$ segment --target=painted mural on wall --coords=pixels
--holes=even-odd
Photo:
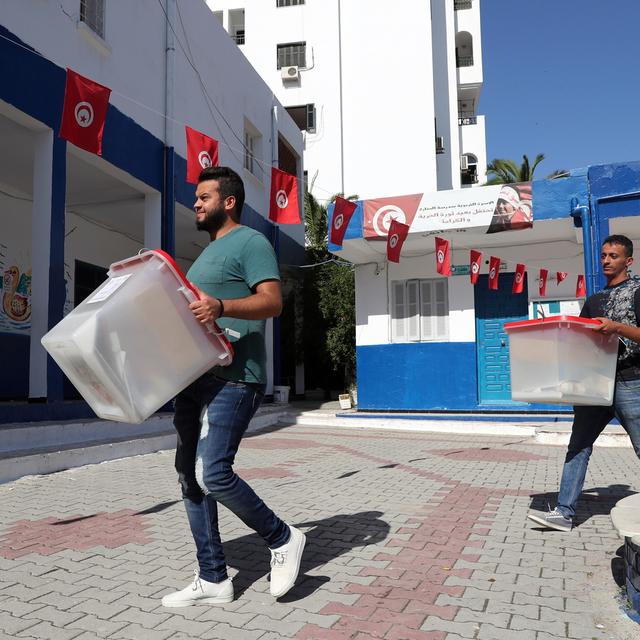
[[[0,297],[1,301],[0,312],[0,331],[7,333],[29,333],[31,324],[31,272],[30,261],[23,256],[14,255],[6,245],[0,244]]]
[[[29,334],[31,327],[31,285],[32,279],[30,259],[25,255],[16,255],[5,245],[0,242],[0,332],[16,334]],[[64,266],[65,291],[64,316],[73,309],[73,302],[69,294],[69,286],[72,279],[70,267],[66,262]]]
[[[363,236],[368,240],[386,239],[391,221],[395,219],[402,223],[410,226],[410,233],[440,234],[449,231],[483,233],[493,233],[527,228],[533,226],[533,207],[531,182],[506,185],[493,185],[468,189],[444,191],[367,200],[363,202],[364,215]]]

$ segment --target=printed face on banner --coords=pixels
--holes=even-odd
[[[395,219],[399,222],[410,226],[414,218],[422,196],[420,193],[415,195],[403,196],[395,198],[385,198],[374,200],[368,200],[364,201],[364,226],[363,224],[364,237],[370,239],[385,239],[388,234],[391,221]]]

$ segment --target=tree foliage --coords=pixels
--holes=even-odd
[[[545,158],[544,154],[537,154],[532,164],[525,153],[522,157],[522,161],[519,166],[514,160],[508,159],[494,159],[487,167],[487,185],[527,182],[533,180],[535,171],[538,166]],[[545,177],[552,178],[566,177],[570,173],[565,170],[556,170]]]
[[[306,254],[308,265],[316,265],[305,270],[305,367],[311,386],[319,386],[328,391],[337,388],[347,389],[353,382],[355,375],[355,301],[354,270],[351,264],[337,260],[328,250],[327,222],[328,218],[327,206],[319,202],[310,191],[306,191],[304,199],[305,210]],[[339,194],[335,194],[328,202],[333,202]],[[358,196],[351,196],[347,199],[354,199]]]

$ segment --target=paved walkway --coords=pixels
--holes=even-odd
[[[640,637],[640,626],[625,615],[619,602],[620,546],[608,515],[613,503],[640,488],[638,461],[630,448],[596,448],[576,528],[571,533],[545,532],[526,520],[527,509],[553,503],[564,449],[514,437],[379,431],[373,423],[366,430],[296,425],[246,437],[238,456],[237,470],[278,513],[307,532],[308,541],[298,585],[278,603],[270,598],[267,579],[269,554],[262,541],[226,510],[221,509],[221,530],[238,597],[232,604],[167,610],[160,606],[159,597],[189,582],[194,566],[194,553],[172,466],[172,452],[166,451],[43,476],[26,477],[0,486],[0,638],[160,640],[170,638],[338,640],[384,638],[390,640],[492,639],[547,640],[553,638],[629,640]]]

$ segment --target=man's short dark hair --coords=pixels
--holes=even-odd
[[[628,258],[633,256],[633,244],[631,240],[626,236],[617,234],[613,234],[605,238],[602,244],[617,244],[623,246],[625,250],[625,254]]]
[[[228,167],[222,166],[204,168],[199,175],[198,184],[205,181],[214,180],[218,182],[220,195],[223,199],[234,195],[236,202],[235,213],[235,217],[239,222],[241,215],[245,198],[245,194],[243,182],[241,178],[235,171]]]

